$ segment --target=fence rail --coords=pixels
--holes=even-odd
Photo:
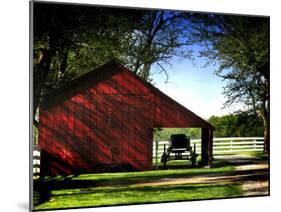
[[[246,152],[259,151],[263,151],[264,139],[263,137],[231,137],[227,138],[214,138],[213,141],[213,154],[216,155],[220,155],[232,153]],[[160,159],[163,153],[164,149],[164,145],[165,143],[167,149],[170,145],[170,141],[154,141],[153,144],[153,158],[159,160]],[[196,153],[199,154],[201,153],[201,139],[193,139],[191,141],[191,145],[193,147],[195,143],[196,146]],[[182,155],[186,154],[188,153],[182,153],[184,154]]]
[[[40,148],[37,146],[33,146],[33,174],[34,178],[35,178],[39,177],[40,173],[40,159],[41,155]]]

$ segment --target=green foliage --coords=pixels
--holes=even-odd
[[[208,121],[214,126],[215,126],[216,130],[214,132],[214,137],[248,137],[259,136],[263,136],[263,125],[262,121],[259,117],[252,115],[238,114],[234,114],[236,115],[227,115],[220,117],[214,116],[210,117]]]
[[[201,138],[201,129],[199,128],[163,128],[163,129],[159,131],[160,130],[154,129],[154,140],[170,140],[170,135],[173,134],[185,134],[191,138],[192,139],[196,139]]]
[[[202,44],[203,48],[200,55],[208,59],[208,63],[213,63],[218,64],[219,68],[215,73],[227,82],[223,92],[227,100],[224,106],[229,106],[238,103],[243,104],[248,112],[252,112],[257,114],[263,119],[264,135],[264,151],[269,152],[269,83],[270,79],[269,54],[269,17],[263,17],[231,16],[210,14],[208,15],[201,15],[194,17],[193,21],[194,25],[194,42]]]
[[[131,70],[147,81],[149,78],[151,65],[155,64],[160,70],[160,72],[165,72],[168,81],[168,74],[161,64],[170,64],[170,62],[173,57],[184,58],[190,58],[190,51],[181,47],[188,45],[188,39],[186,35],[188,34],[188,29],[187,19],[183,17],[182,12],[154,10],[147,10],[144,14],[139,25],[137,25],[133,33],[127,34],[127,50],[124,59]]]
[[[38,128],[34,126],[33,127],[33,145],[38,145]]]
[[[134,26],[143,15],[143,11],[137,11],[113,8],[91,7],[66,5],[35,3],[34,12],[34,66],[39,65],[46,50],[52,51],[50,70],[44,70],[49,72],[43,89],[48,90],[58,87],[71,80],[89,71],[95,67],[104,63],[113,58],[117,58],[123,54],[124,48],[122,48],[127,41],[124,37],[125,33],[129,33],[136,27]],[[35,73],[35,77],[41,73]]]
[[[147,81],[151,81],[150,74],[150,69],[152,65],[156,65],[160,70],[166,74],[168,81],[168,74],[161,64],[168,64],[173,57],[187,58],[191,57],[188,50],[180,48],[187,45],[187,21],[180,12],[176,12],[151,10],[142,10],[88,6],[50,4],[35,2],[34,7],[34,103],[34,115],[43,95],[56,88],[61,86],[75,78],[114,58],[122,61],[127,67]]]
[[[186,25],[184,24],[186,21],[179,12],[175,12],[148,10],[141,10],[87,6],[81,6],[35,3],[34,10],[34,67],[39,65],[47,50],[51,51],[50,58],[50,71],[45,65],[45,72],[49,72],[45,83],[44,90],[58,87],[66,82],[75,78],[92,69],[96,66],[104,63],[113,58],[118,58],[136,73],[148,80],[151,65],[157,63],[162,70],[161,62],[168,62],[173,56],[184,57],[189,56],[188,51],[179,51],[180,47],[187,44],[184,37]],[[40,76],[40,70],[34,74]]]
[[[227,82],[223,92],[228,99],[225,105],[228,106],[237,102],[244,103],[251,110],[255,111],[268,108],[263,105],[268,101],[269,95],[269,19],[264,17],[229,16],[211,14],[213,15],[204,15],[198,16],[193,18],[195,31],[194,36],[194,42],[201,43],[204,47],[200,55],[208,59],[208,63],[215,63],[219,65],[218,69],[215,73]]]
[[[259,117],[254,115],[243,113],[238,114],[226,115],[220,117],[216,116],[213,116],[208,119],[208,122],[215,126],[214,137],[220,138],[221,137],[248,137],[263,136],[263,126],[262,119]],[[201,128],[164,128],[160,130],[156,127],[154,130],[154,140],[169,140],[171,134],[185,134],[192,139],[197,139],[201,138]]]

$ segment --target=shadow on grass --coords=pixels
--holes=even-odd
[[[211,169],[208,170],[203,170],[203,173],[199,173],[198,174],[199,170],[193,170],[190,173],[182,172],[177,173],[172,170],[167,170],[161,173],[157,171],[152,174],[149,172],[130,173],[128,176],[120,174],[120,177],[118,174],[114,174],[114,178],[107,175],[97,175],[93,174],[93,176],[101,176],[94,179],[83,179],[83,177],[70,176],[50,177],[52,178],[34,180],[34,206],[41,204],[50,200],[51,192],[55,190],[74,189],[83,189],[91,187],[104,186],[109,186],[124,185],[122,186],[131,185],[137,183],[143,183],[148,181],[152,181],[159,180],[163,178],[170,178],[189,177],[202,174],[210,174],[215,172]]]
[[[136,176],[132,176],[123,178],[109,179],[93,179],[74,179],[68,178],[64,180],[37,181],[34,187],[38,197],[34,199],[35,206],[41,204],[50,200],[52,190],[53,191],[59,191],[67,189],[81,189],[77,194],[87,194],[95,192],[111,192],[116,191],[116,187],[118,192],[123,191],[132,191],[131,187],[124,188],[124,186],[131,186],[139,183],[143,183],[155,180],[159,180],[163,178],[173,178],[188,177],[199,176],[198,173],[181,173],[177,174],[167,174],[159,176],[140,177]],[[238,175],[242,176],[234,179],[233,178],[233,182],[238,182],[242,180],[268,180],[268,174],[248,175],[255,171],[251,170],[252,171],[239,171],[223,173],[205,172],[204,175],[210,174],[215,177],[216,176],[221,176],[222,174],[225,176]],[[197,184],[186,186],[182,185],[176,186],[161,186],[161,191],[167,191],[170,189],[180,189],[185,188],[191,190],[199,186]],[[155,190],[159,190],[159,188],[155,188],[150,186],[145,186],[143,187],[133,188],[139,191],[147,191],[152,192]],[[259,170],[259,172],[265,172],[268,170]],[[220,185],[214,184],[218,187]],[[112,189],[107,187],[111,186]],[[103,188],[102,186],[106,187],[108,188]],[[98,186],[101,189],[97,189]],[[58,195],[64,195],[63,193]]]

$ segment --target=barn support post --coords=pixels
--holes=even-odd
[[[212,165],[213,157],[213,129],[209,128],[208,131],[209,131],[208,140],[209,143],[208,148],[209,146],[208,153],[208,166],[211,166]]]
[[[156,147],[156,151],[155,155],[156,163],[156,169],[158,169],[158,142],[157,139],[155,143]]]
[[[213,158],[213,130],[209,128],[202,128],[201,131],[201,166],[211,166]]]
[[[201,128],[201,161],[200,165],[202,166],[206,166],[208,163],[208,128]]]

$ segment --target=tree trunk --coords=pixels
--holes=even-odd
[[[267,125],[264,130],[264,153],[267,153],[268,155],[269,151],[269,130]]]
[[[267,114],[265,114],[261,117],[263,118],[264,132],[264,153],[268,154],[269,152],[269,120],[267,116]]]
[[[148,80],[150,74],[150,70],[151,64],[145,63],[143,66],[142,70],[140,71],[139,76],[142,77],[145,81],[149,81]]]
[[[263,121],[264,133],[264,153],[268,154],[269,152],[269,144],[270,146],[269,141],[269,114],[267,110],[265,108],[263,111],[259,113]]]
[[[48,50],[44,50],[43,53],[42,59],[40,61],[34,68],[34,83],[33,106],[33,120],[35,117],[36,111],[38,107],[40,100],[41,93],[45,83],[50,70],[50,67],[53,56],[53,51],[49,49]]]

